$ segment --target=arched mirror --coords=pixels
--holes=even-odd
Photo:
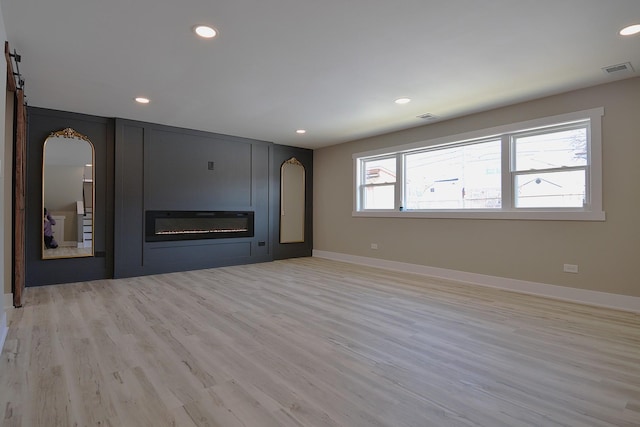
[[[43,154],[43,198],[42,259],[89,257],[94,255],[93,242],[94,229],[93,210],[95,197],[94,192],[94,166],[95,152],[93,144],[87,137],[70,128],[51,133],[44,143]]]
[[[305,168],[294,156],[282,164],[280,173],[281,177],[281,187],[280,196],[281,200],[280,225],[280,243],[302,243],[305,239]]]

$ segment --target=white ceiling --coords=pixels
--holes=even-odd
[[[11,48],[23,56],[19,67],[26,81],[25,91],[30,105],[109,117],[118,117],[272,141],[276,143],[315,148],[428,123],[416,115],[431,113],[443,120],[486,109],[619,79],[640,75],[640,34],[624,38],[617,33],[625,25],[640,23],[640,0],[261,0],[2,0],[1,6]],[[195,24],[212,24],[221,34],[212,40],[197,39],[190,30]],[[631,61],[635,73],[607,76],[600,68]],[[147,106],[135,103],[132,98],[143,95],[152,99]],[[413,98],[410,104],[396,105],[393,101],[402,96]],[[308,130],[304,136],[294,133],[299,127]]]

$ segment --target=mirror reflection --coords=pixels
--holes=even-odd
[[[281,167],[281,190],[280,195],[281,201],[280,224],[280,243],[300,243],[304,242],[305,223],[305,170],[303,165],[294,157],[284,162]]]
[[[42,259],[81,257],[93,256],[93,236],[94,178],[93,167],[95,158],[93,145],[87,137],[70,128],[51,133],[44,143],[43,154],[43,210]]]

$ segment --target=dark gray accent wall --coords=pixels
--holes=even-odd
[[[159,129],[151,129],[150,136],[144,155],[145,210],[166,210],[171,206],[178,207],[182,210],[231,210],[238,210],[252,206],[254,193],[252,187],[253,167],[267,160],[266,156],[253,158],[252,151],[259,151],[259,145],[247,140],[240,141],[206,135],[188,134]],[[209,169],[209,162],[213,163],[212,170]],[[260,193],[261,188],[255,188]],[[253,160],[259,163],[254,165]]]
[[[26,190],[25,211],[26,221],[25,286],[33,286],[103,279],[112,277],[113,267],[113,170],[114,166],[113,145],[113,119],[32,107],[27,110],[28,120]],[[42,167],[44,142],[51,132],[62,130],[68,127],[72,128],[90,139],[95,149],[95,183],[96,187],[94,217],[95,221],[93,245],[97,256],[93,257],[62,259],[41,259],[42,237]]]
[[[270,168],[269,159],[273,144],[267,142],[133,121],[116,119],[115,219],[115,255],[114,278],[268,261],[273,259],[271,248],[269,196]],[[144,236],[144,214],[146,210],[234,210],[255,212],[254,237],[223,239],[159,242],[146,242]]]
[[[273,220],[272,225],[273,251],[274,259],[284,259],[298,257],[305,257],[312,256],[313,242],[313,224],[312,220],[313,204],[313,150],[281,145],[274,145],[271,159],[273,179],[271,181],[271,210]],[[293,156],[305,167],[305,238],[303,243],[287,243],[283,244],[279,243],[280,229],[280,172],[282,164]]]
[[[145,275],[268,261],[293,257],[310,256],[312,249],[312,183],[313,151],[278,145],[268,142],[121,119],[110,119],[80,114],[30,107],[28,113],[26,227],[26,285],[33,286]],[[96,201],[95,206],[95,257],[52,260],[41,260],[42,195],[42,170],[43,144],[50,133],[69,127],[89,137],[95,146]],[[145,210],[224,210],[255,211],[254,237],[204,240],[145,242]],[[306,168],[306,212],[305,243],[279,244],[280,165],[291,157],[296,157]]]

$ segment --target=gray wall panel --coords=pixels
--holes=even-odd
[[[271,260],[272,253],[270,231],[269,187],[268,184],[270,179],[269,156],[273,145],[254,145],[252,151],[252,208],[256,210],[255,223],[255,236],[252,254],[258,257],[266,257]]]
[[[271,143],[229,136],[124,120],[116,120],[117,165],[116,170],[116,230],[115,277],[126,277],[273,260],[270,249],[269,190],[270,165],[269,158]],[[144,236],[144,219],[146,210],[189,211],[207,211],[224,210],[255,211],[254,238],[192,240],[165,242],[146,242]],[[213,170],[209,170],[209,162],[213,162]]]
[[[183,241],[179,244],[163,245],[159,243],[150,244],[145,253],[146,267],[157,273],[210,268],[227,265],[254,262],[251,251],[252,243],[250,239],[241,239],[244,241],[231,241],[219,242],[208,241],[204,244],[200,241],[196,243]]]
[[[153,129],[145,147],[145,198],[146,210],[166,210],[178,208],[178,210],[221,210],[245,208],[251,205],[252,146],[250,142],[227,141],[220,138],[187,134],[179,132]],[[213,170],[208,169],[209,162],[213,162]]]
[[[143,177],[144,141],[144,127],[130,122],[116,120],[117,133],[115,150],[116,156],[116,195],[115,236],[115,254],[114,277],[121,277],[144,275],[144,226],[142,213],[144,209],[144,181]]]

